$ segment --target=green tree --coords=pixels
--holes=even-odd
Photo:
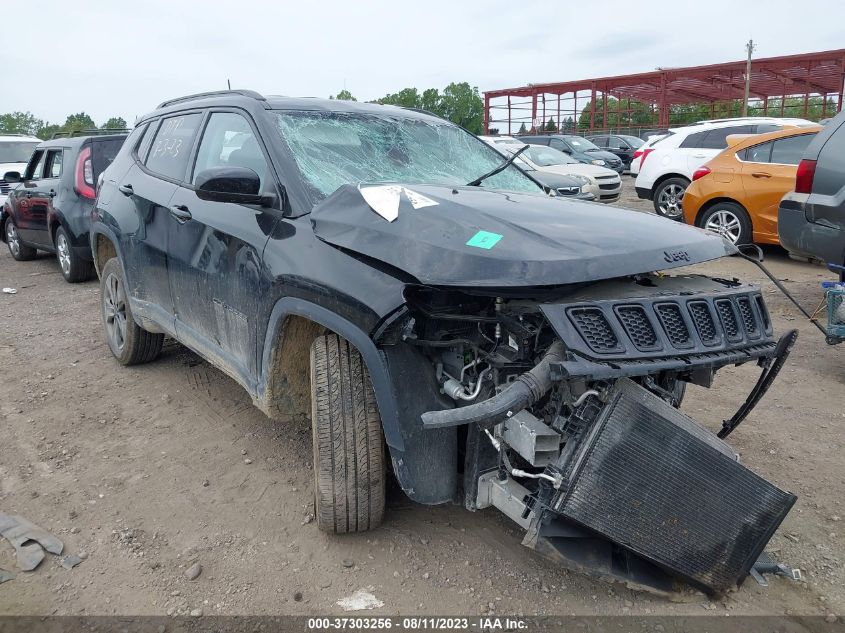
[[[421,95],[419,107],[424,110],[440,116],[441,110],[441,96],[438,90],[433,88],[425,89]]]
[[[545,131],[553,132],[557,131],[557,127],[554,121],[553,117],[550,116],[548,121],[545,126]]]
[[[466,82],[450,83],[443,91],[441,99],[441,110],[440,115],[465,128],[474,134],[481,134],[483,130],[483,103],[477,87],[472,87]]]
[[[409,108],[421,108],[421,96],[416,88],[406,88],[394,94],[389,94],[376,101],[381,104],[394,105]]]
[[[525,122],[522,122],[518,131],[518,134],[523,135],[523,134],[527,134],[528,131]]]
[[[50,139],[56,133],[62,131],[62,126],[58,124],[46,124],[41,127],[35,135],[44,140]]]
[[[126,121],[121,117],[112,117],[107,120],[101,127],[101,129],[126,129],[127,125]]]
[[[69,115],[62,127],[62,131],[68,132],[72,132],[81,130],[96,129],[97,127],[92,118],[86,112],[80,112],[80,113]]]
[[[30,112],[13,112],[0,115],[0,133],[11,134],[17,134],[36,135],[39,130],[43,127],[44,123],[42,120],[38,119]]]
[[[357,101],[355,97],[351,93],[348,89],[342,89],[335,97],[329,97],[338,100],[353,101]]]

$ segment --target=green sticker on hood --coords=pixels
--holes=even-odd
[[[484,231],[479,231],[467,241],[465,245],[485,249],[490,249],[496,245],[501,240],[503,236],[495,233]]]

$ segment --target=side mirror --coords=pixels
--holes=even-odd
[[[22,176],[20,172],[14,171],[8,171],[3,176],[3,180],[10,184],[18,183],[22,182]]]
[[[195,178],[194,183],[197,195],[201,199],[210,201],[267,206],[271,206],[274,196],[260,194],[260,179],[257,173],[251,169],[242,167],[217,167],[200,172]]]

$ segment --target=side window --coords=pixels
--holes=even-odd
[[[44,164],[45,152],[42,150],[35,151],[30,159],[25,175],[25,180],[31,181],[34,180],[39,180],[42,176]]]
[[[46,178],[58,178],[62,175],[63,154],[63,150],[59,149],[60,150],[50,150],[47,155],[46,164]]]
[[[550,145],[550,146],[561,151],[567,152],[567,153],[571,151],[570,147],[562,140],[557,138],[553,138],[549,141],[545,142]]]
[[[132,150],[136,156],[142,160],[146,158],[147,153],[152,142],[152,139],[156,129],[158,121],[154,121],[149,123],[144,124],[140,137],[136,138]],[[125,142],[129,143],[131,142],[132,136]]]
[[[720,128],[711,130],[703,141],[701,148],[718,149],[722,150],[727,148],[727,136],[735,134],[752,134],[755,126],[749,125],[737,126],[724,128]]]
[[[608,147],[608,137],[596,137],[592,139],[591,139],[594,144],[599,147],[604,148]]]
[[[704,147],[703,143],[706,137],[709,133],[709,131],[703,131],[688,135],[681,143],[679,146],[681,148],[699,148]]]
[[[772,149],[773,142],[768,142],[749,147],[742,151],[740,157],[744,162],[763,163],[769,163]]]
[[[201,113],[195,113],[168,117],[163,119],[158,129],[145,164],[149,170],[175,180],[184,180],[191,149],[202,117]]]
[[[797,165],[800,161],[808,145],[815,136],[815,134],[804,134],[778,139],[774,141],[771,157],[771,162],[780,164]]]
[[[268,166],[254,133],[245,117],[237,113],[225,112],[217,112],[211,114],[202,136],[193,173],[192,181],[195,182],[197,175],[205,170],[217,167],[240,167],[252,169],[259,177],[263,186],[267,179]]]

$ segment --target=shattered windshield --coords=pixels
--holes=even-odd
[[[300,111],[275,111],[275,116],[280,135],[287,144],[305,180],[318,200],[327,197],[344,184],[383,183],[463,185],[492,170],[503,162],[502,156],[463,129],[444,121],[392,114]],[[513,165],[485,180],[482,185],[487,188],[536,193],[542,193],[541,188]]]

